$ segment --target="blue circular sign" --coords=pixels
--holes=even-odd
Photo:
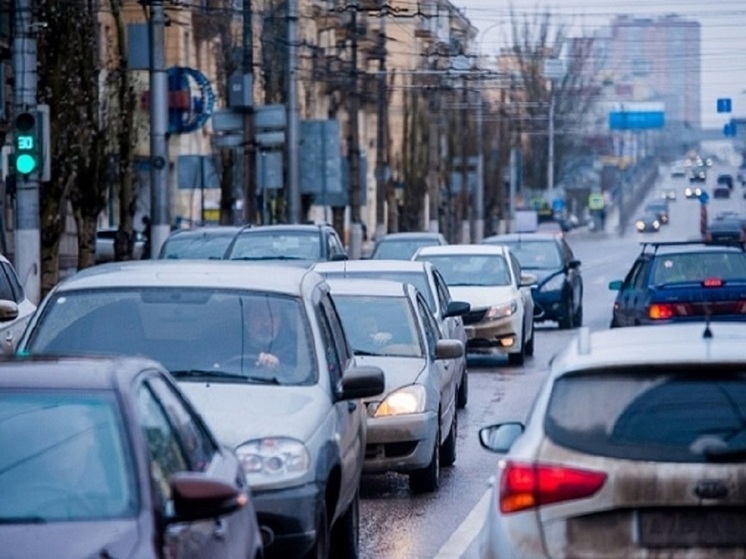
[[[167,72],[169,88],[169,98],[175,92],[181,92],[178,103],[169,103],[169,133],[176,134],[190,133],[199,129],[205,124],[215,109],[215,93],[207,77],[199,71],[193,68],[176,66],[168,68]]]

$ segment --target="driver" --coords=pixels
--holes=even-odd
[[[267,298],[257,301],[247,313],[247,332],[246,336],[247,352],[257,356],[256,367],[276,368],[283,362],[287,364],[294,360],[294,347],[293,332],[289,327],[281,310]]]

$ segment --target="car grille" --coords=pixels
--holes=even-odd
[[[463,316],[463,323],[466,325],[477,323],[483,320],[486,313],[488,309],[480,309],[478,310],[473,310]]]

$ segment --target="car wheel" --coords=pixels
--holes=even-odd
[[[453,419],[451,425],[448,436],[440,448],[440,461],[443,466],[448,467],[452,466],[455,463],[457,455],[457,441],[458,419],[458,414],[454,413]]]
[[[462,409],[466,407],[468,400],[468,372],[465,366],[464,370],[461,383],[458,388],[457,393],[457,408]]]
[[[330,557],[333,559],[356,559],[359,555],[359,503],[360,499],[359,494],[359,490],[357,490],[353,499],[345,512],[337,521],[332,531]]]
[[[533,356],[534,352],[535,340],[535,329],[532,321],[530,328],[530,337],[525,344],[525,352],[526,356]]]
[[[574,327],[581,327],[583,324],[583,308],[582,304],[580,304],[573,318]]]
[[[518,353],[508,353],[508,361],[509,365],[516,366],[521,366],[525,363],[526,348],[525,337]]]
[[[573,309],[572,298],[568,298],[564,305],[564,314],[560,317],[559,324],[558,323],[560,329],[569,329],[573,328]]]
[[[440,437],[440,431],[438,431],[433,448],[432,456],[430,462],[426,467],[412,471],[409,475],[409,485],[411,490],[415,493],[423,493],[436,491],[439,486],[439,467],[440,447],[439,443]]]
[[[610,328],[616,328],[620,326],[618,322],[616,317],[613,317],[610,323],[609,329]]]
[[[329,557],[330,537],[326,504],[322,502],[318,507],[316,526],[316,540],[312,549],[305,555],[305,559],[326,559]]]

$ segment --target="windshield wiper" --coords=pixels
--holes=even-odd
[[[355,355],[364,356],[381,356],[382,354],[381,353],[366,351],[367,350],[362,350],[354,349],[353,347],[353,352]]]
[[[48,522],[45,518],[37,516],[33,516],[29,517],[0,517],[0,525],[11,524],[42,524]]]
[[[261,256],[231,257],[230,260],[253,261],[276,260],[306,260],[307,258],[300,257],[294,256],[283,256],[279,255],[277,256]]]
[[[175,377],[202,377],[232,379],[230,380],[239,379],[244,379],[247,377],[239,373],[232,373],[220,370],[208,369],[189,369],[187,370],[179,370],[171,371],[171,374]]]
[[[280,385],[281,383],[279,377],[255,376],[241,376],[249,382],[253,382],[257,383],[264,384]]]
[[[746,460],[746,447],[732,447],[734,448],[716,446],[712,446],[704,449],[703,453],[708,460],[708,461],[717,463],[740,462]]]

